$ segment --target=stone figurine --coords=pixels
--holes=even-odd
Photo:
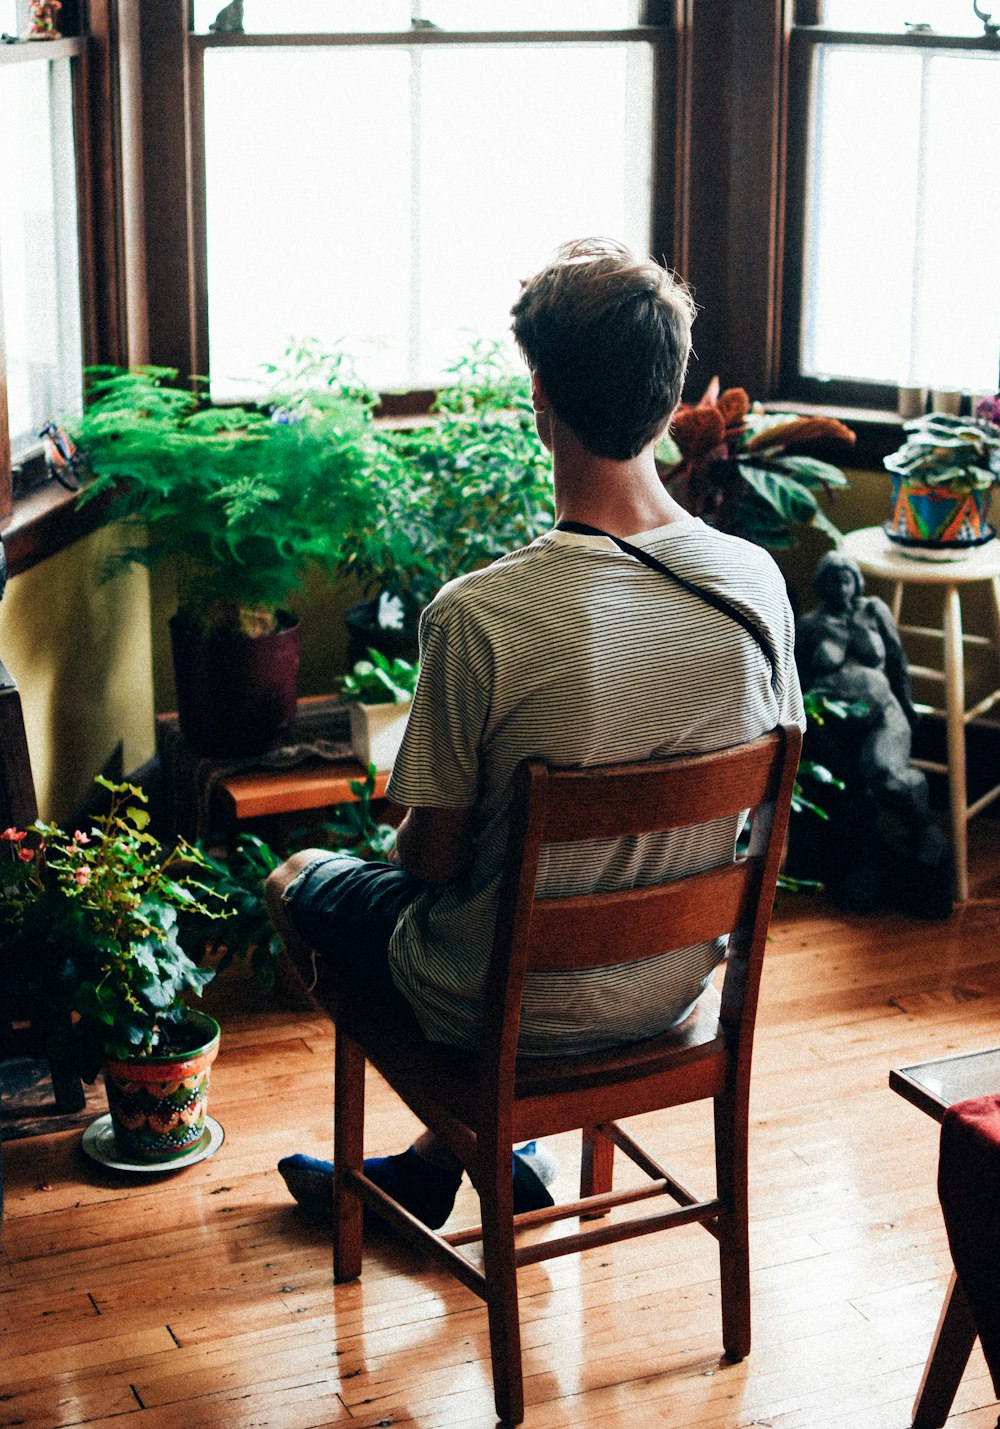
[[[232,0],[222,8],[213,22],[209,23],[209,30],[218,33],[244,33],[244,0]]]
[[[822,866],[816,873],[839,900],[853,908],[869,910],[885,902],[936,917],[950,912],[950,861],[947,844],[930,809],[926,776],[911,763],[912,733],[919,718],[912,702],[906,658],[891,611],[883,600],[865,594],[864,578],[857,562],[844,551],[831,551],[819,561],[812,580],[820,605],[797,621],[796,659],[803,690],[859,707],[859,713],[845,720],[830,717],[813,734],[807,754],[846,781],[847,788],[824,833],[814,837]]]

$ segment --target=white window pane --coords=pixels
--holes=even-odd
[[[82,386],[82,360],[77,225],[70,61],[7,65],[0,70],[0,194],[0,268],[8,393],[8,416],[13,454],[15,458],[36,443],[38,429],[51,419],[60,419],[80,406]]]
[[[260,389],[260,364],[277,361],[289,341],[308,338],[347,350],[366,382],[381,390],[438,382],[474,336],[505,339],[520,279],[544,263],[558,242],[594,233],[618,236],[643,250],[649,242],[651,123],[651,58],[648,46],[599,46],[409,49],[207,50],[205,57],[209,334],[212,391],[216,396]]]
[[[804,262],[802,366],[806,375],[985,390],[995,385],[1000,334],[1000,293],[991,273],[1000,189],[996,169],[977,156],[974,135],[996,132],[1000,109],[997,61],[987,57],[949,58],[918,50],[843,49],[820,46],[816,64]]]
[[[409,57],[407,50],[209,50],[205,56],[205,87],[209,332],[213,395],[234,392],[240,379],[259,387],[259,364],[278,360],[289,340],[314,337],[328,347],[343,342],[373,385],[392,385],[406,369],[410,304],[408,252],[410,216]]]
[[[565,0],[507,0],[501,5],[494,0],[420,0],[420,15],[445,29],[493,31],[529,30],[604,29],[627,27],[641,23],[641,0],[575,0],[570,4]]]
[[[419,249],[421,284],[421,337],[418,375],[432,381],[477,336],[508,337],[510,308],[522,279],[543,265],[559,242],[593,234],[616,236],[645,251],[649,241],[651,62],[646,46],[604,45],[425,51],[422,55],[421,215]]]
[[[1000,62],[983,57],[958,59],[936,55],[928,61],[926,155],[921,239],[922,249],[915,300],[918,323],[915,338],[919,365],[929,386],[978,390],[995,389],[1000,348],[1000,284],[995,263],[1000,220],[1000,169],[995,162],[983,163],[970,136],[1000,133]]]
[[[983,34],[983,24],[973,15],[972,0],[823,0],[822,22],[830,27],[864,32],[885,31],[902,31],[906,25],[928,25],[941,34]],[[986,12],[991,8],[985,3],[979,7]]]
[[[410,28],[411,0],[293,0],[244,0],[243,32],[276,34],[293,33],[317,34],[337,32],[372,33]],[[196,31],[205,33],[224,7],[225,0],[194,0],[194,22]]]

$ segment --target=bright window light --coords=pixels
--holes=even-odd
[[[990,54],[819,45],[816,55],[804,263],[802,371],[814,377],[842,377],[979,392],[995,389],[1000,348],[1000,288],[993,273],[997,231],[1000,227],[1000,170],[989,158],[990,137],[1000,129],[1000,58]]]
[[[210,363],[213,395],[248,394],[260,385],[261,363],[276,362],[291,340],[316,339],[324,349],[342,348],[353,358],[361,376],[379,390],[436,384],[475,338],[505,339],[520,280],[542,265],[561,241],[594,233],[618,237],[643,250],[649,243],[652,85],[651,51],[643,43],[583,45],[210,49],[205,52],[205,99]]]
[[[6,362],[8,417],[13,457],[17,459],[38,442],[37,430],[51,419],[60,419],[79,408],[82,391],[82,356],[70,60],[5,65],[0,70],[0,180],[0,275]]]
[[[243,25],[245,33],[368,33],[410,29],[413,20],[445,29],[491,31],[627,28],[640,23],[641,0],[513,0],[424,0],[295,0],[244,0]],[[194,20],[196,31],[206,32],[224,6],[224,0],[194,0]]]
[[[822,23],[829,27],[863,32],[898,31],[918,26],[929,26],[939,34],[983,34],[983,26],[973,13],[972,0],[823,0]],[[981,9],[988,10],[990,5],[980,5]]]

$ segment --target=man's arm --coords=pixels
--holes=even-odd
[[[446,884],[458,878],[472,863],[472,810],[468,808],[457,809],[445,808],[413,807],[408,809],[397,831],[394,860],[415,877],[436,884]]]

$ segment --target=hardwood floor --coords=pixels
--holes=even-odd
[[[980,819],[973,826],[972,897],[947,923],[840,915],[818,900],[782,896],[772,927],[757,1041],[751,1143],[754,1348],[747,1362],[721,1363],[715,1243],[694,1226],[530,1268],[520,1274],[529,1429],[653,1425],[698,1429],[905,1429],[951,1266],[935,1190],[938,1127],[887,1088],[889,1066],[1000,1043],[1000,825]],[[238,984],[230,986],[222,1051],[213,1076],[212,1112],[226,1128],[225,1144],[214,1158],[167,1178],[113,1174],[87,1161],[71,1131],[4,1145],[7,1203],[0,1246],[0,1424],[55,1429],[78,1424],[126,1429],[301,1429],[319,1426],[493,1426],[485,1311],[471,1293],[382,1237],[369,1245],[362,1281],[333,1290],[329,1241],[295,1211],[273,1166],[290,1149],[329,1154],[333,1031],[321,1017],[286,1009],[239,1007]],[[698,1183],[711,1184],[702,1108],[636,1120],[638,1135]],[[977,1346],[948,1423],[956,1429],[994,1429],[999,1409]],[[390,1151],[405,1145],[416,1125],[372,1076],[369,1147]],[[563,1167],[556,1193],[572,1196],[575,1138],[554,1140]],[[463,1189],[455,1216],[475,1220],[475,1195]]]

